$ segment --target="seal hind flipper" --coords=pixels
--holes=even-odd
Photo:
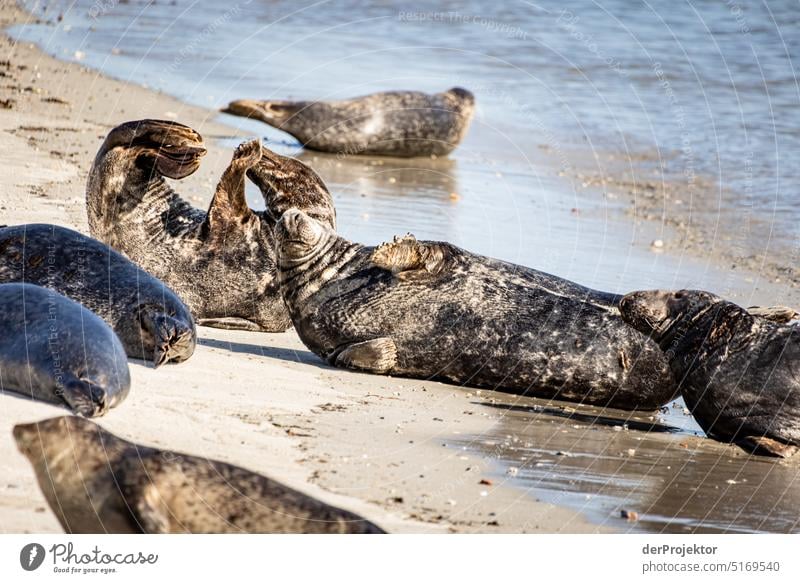
[[[257,119],[279,129],[283,123],[310,105],[309,101],[300,101],[296,102],[288,101],[267,101],[243,99],[230,102],[221,112],[243,117]]]
[[[395,366],[397,359],[397,349],[393,340],[387,336],[366,341],[358,342],[347,345],[342,349],[337,349],[329,359],[332,365],[371,372],[377,374],[386,374]]]
[[[152,360],[155,369],[169,361],[181,362],[188,359],[193,353],[196,345],[196,333],[193,323],[189,326],[179,318],[174,317],[160,310],[144,306],[139,313],[139,320],[143,329],[152,337],[154,343]]]
[[[787,323],[799,318],[800,314],[792,308],[784,306],[774,306],[768,307],[752,306],[747,308],[747,311],[750,315],[763,318],[778,323]]]
[[[440,243],[419,242],[411,233],[401,237],[395,237],[391,243],[383,243],[374,249],[370,257],[373,264],[392,273],[401,277],[409,275],[413,272],[435,275],[441,273],[447,266],[448,261],[452,256],[452,250],[448,245]]]
[[[252,214],[245,197],[245,178],[247,170],[259,162],[262,154],[260,140],[256,139],[243,143],[237,148],[230,163],[220,179],[206,217],[206,224],[211,233],[225,225],[240,221],[244,218]]]
[[[736,444],[751,453],[783,458],[788,458],[794,455],[797,451],[797,446],[785,443],[763,436],[747,436],[736,441]]]

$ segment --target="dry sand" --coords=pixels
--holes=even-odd
[[[257,334],[199,328],[199,348],[188,362],[155,370],[131,360],[133,388],[127,402],[98,422],[121,437],[141,443],[231,462],[272,477],[329,502],[357,511],[392,532],[512,532],[545,531],[593,532],[599,529],[571,510],[536,501],[529,493],[505,485],[479,484],[491,470],[491,459],[470,456],[463,450],[447,446],[450,440],[490,434],[500,415],[480,403],[485,397],[457,387],[437,383],[364,375],[327,367],[305,349],[295,333]],[[61,63],[28,44],[16,44],[5,36],[0,37],[0,149],[1,223],[10,224],[33,222],[57,223],[87,232],[83,187],[92,158],[108,129],[124,121],[147,117],[176,119],[197,129],[207,140],[210,151],[198,173],[180,183],[179,191],[199,204],[209,199],[215,182],[232,153],[215,146],[214,137],[234,135],[236,131],[215,122],[216,112],[192,107],[158,93],[101,76],[77,65]],[[64,414],[65,410],[6,395],[0,397],[0,532],[61,532],[59,525],[40,492],[29,464],[16,450],[11,435],[12,425]],[[8,0],[0,0],[0,27],[29,18]]]

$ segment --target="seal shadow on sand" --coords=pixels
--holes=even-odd
[[[198,338],[198,345],[224,350],[236,353],[244,353],[273,359],[305,364],[312,365],[325,369],[334,369],[335,367],[330,366],[311,352],[307,350],[297,350],[279,347],[258,345],[249,343],[238,342],[208,338]]]

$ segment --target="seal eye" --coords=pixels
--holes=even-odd
[[[677,292],[674,294],[674,298],[678,300],[685,298],[683,292]]]

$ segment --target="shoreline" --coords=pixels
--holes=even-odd
[[[295,333],[260,334],[199,328],[198,349],[188,362],[155,370],[131,360],[132,391],[128,401],[97,422],[127,440],[234,463],[278,480],[325,501],[358,512],[391,532],[557,532],[565,524],[570,532],[596,532],[608,529],[589,523],[577,511],[540,502],[513,486],[480,486],[480,471],[463,480],[464,466],[482,468],[480,458],[442,446],[438,441],[450,434],[483,436],[497,424],[470,391],[440,383],[364,375],[327,367],[303,347]],[[12,2],[2,0],[2,84],[12,91],[10,106],[0,114],[0,152],[7,162],[0,176],[6,194],[2,205],[3,223],[51,222],[87,232],[84,198],[85,176],[98,145],[109,129],[125,120],[149,117],[178,119],[207,136],[247,136],[215,121],[217,112],[193,106],[154,91],[103,76],[97,72],[50,57],[29,43],[15,43],[4,30],[30,17]],[[10,438],[12,425],[68,413],[63,409],[4,394],[0,421],[0,456],[4,478],[0,488],[0,532],[61,532],[60,527],[37,486],[32,469]],[[209,152],[197,173],[182,182],[179,189],[187,199],[201,207],[232,154],[211,139],[207,143]],[[497,510],[514,508],[497,519]]]

